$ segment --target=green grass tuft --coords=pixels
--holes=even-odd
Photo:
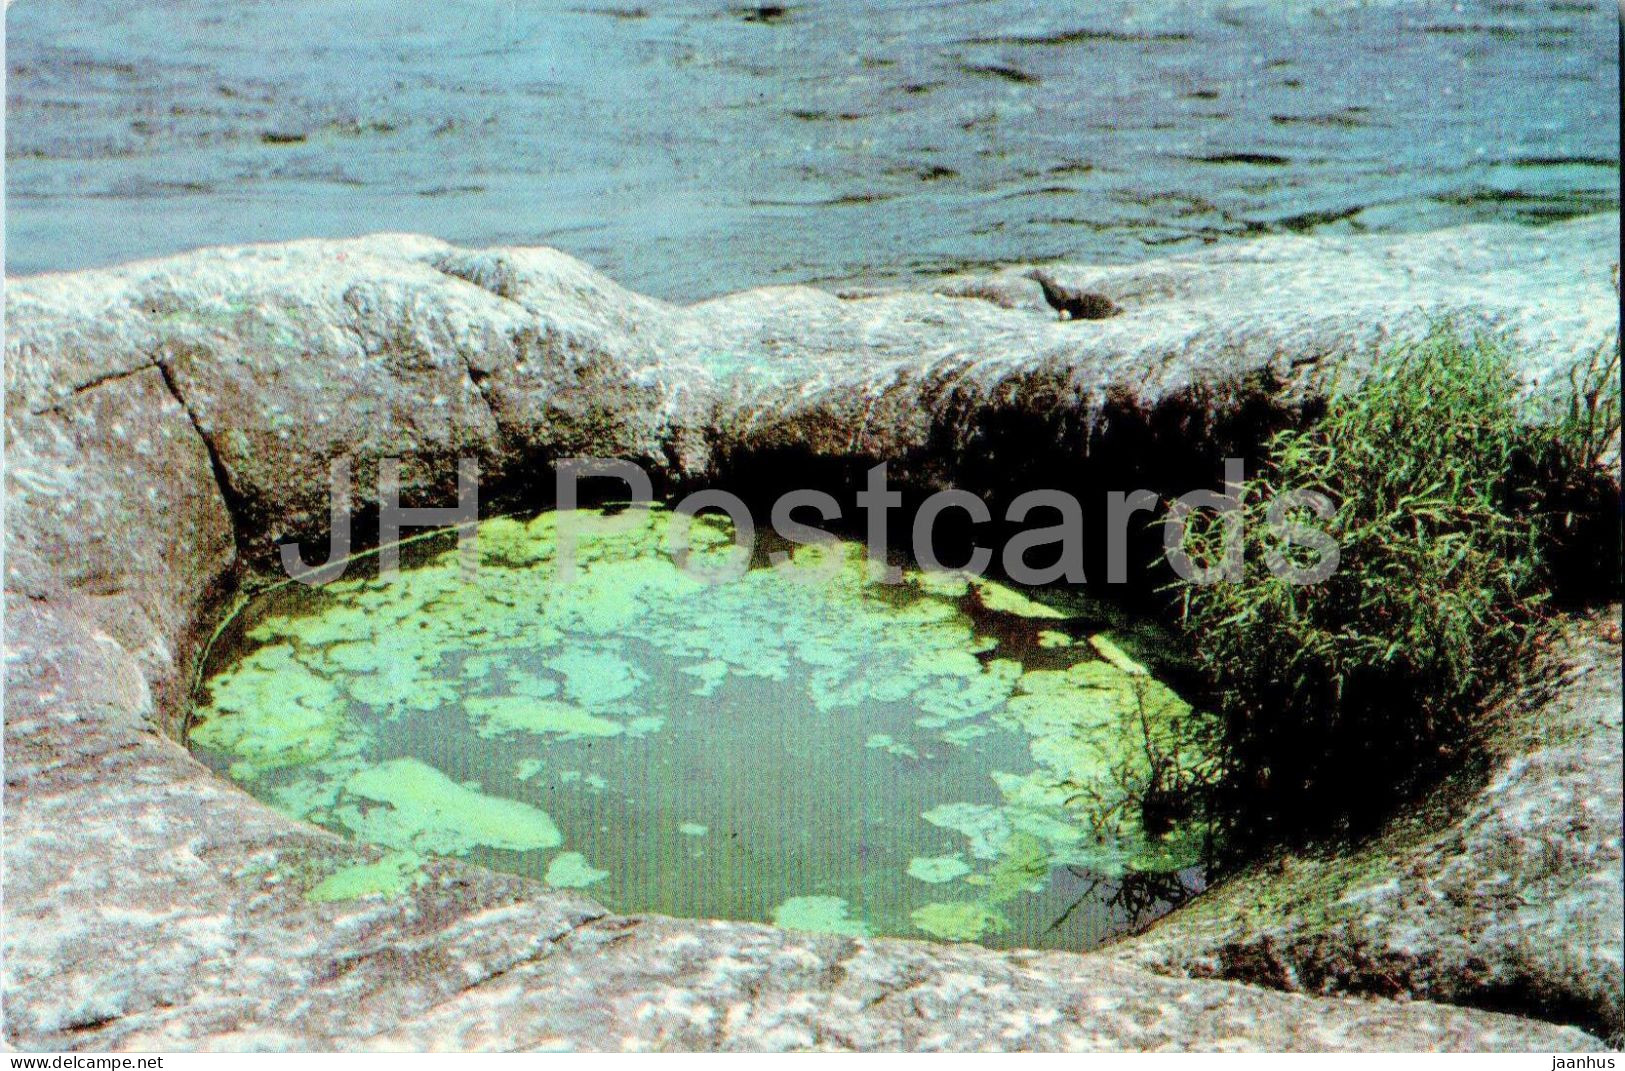
[[[1213,685],[1223,724],[1213,811],[1228,849],[1245,853],[1263,845],[1368,829],[1464,757],[1486,704],[1525,673],[1554,588],[1598,592],[1619,587],[1617,489],[1603,462],[1619,432],[1618,340],[1575,373],[1573,403],[1562,413],[1531,416],[1521,397],[1513,357],[1504,344],[1488,336],[1464,337],[1447,327],[1384,356],[1365,383],[1330,400],[1324,417],[1311,426],[1279,433],[1269,442],[1265,463],[1241,493],[1244,553],[1239,581],[1181,587],[1183,620]],[[1280,543],[1266,525],[1270,499],[1283,490],[1319,491],[1336,507],[1330,519],[1300,518],[1336,539],[1341,554],[1332,576],[1310,586],[1295,584],[1266,567],[1272,551],[1302,567],[1314,564],[1316,552]],[[1226,527],[1214,514],[1192,516],[1183,547],[1198,562],[1220,562]]]

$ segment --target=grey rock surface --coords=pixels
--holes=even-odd
[[[1120,959],[1157,970],[1252,981],[1305,992],[1374,994],[1541,1009],[1550,1017],[1580,1022],[1614,1040],[1625,1038],[1625,869],[1621,851],[1621,812],[1625,809],[1619,606],[1571,623],[1550,654],[1551,676],[1544,684],[1506,702],[1493,720],[1487,770],[1465,772],[1437,790],[1435,803],[1401,819],[1357,850],[1323,858],[1284,858],[1246,872],[1119,947]]]
[[[188,638],[235,556],[232,520],[213,473],[209,451],[162,368],[150,363],[120,373],[33,412],[9,407],[6,416],[6,590],[55,599],[71,595],[85,606],[87,617],[142,664],[161,710],[178,711]],[[7,369],[23,362],[8,354]]]
[[[212,250],[122,268],[8,281],[6,299],[5,1039],[18,1048],[532,1047],[623,1048],[1595,1048],[1598,1040],[1573,1028],[1468,1007],[1284,993],[1234,982],[1158,975],[1188,964],[1143,945],[1084,956],[810,936],[745,924],[616,917],[591,902],[451,861],[432,863],[429,883],[397,897],[314,904],[305,895],[318,880],[377,853],[283,818],[207,772],[177,743],[196,657],[224,597],[275,559],[281,539],[325,541],[330,463],[353,463],[352,503],[364,512],[380,458],[401,457],[409,502],[449,504],[459,455],[478,458],[486,485],[530,496],[550,460],[580,452],[638,458],[673,480],[715,476],[743,451],[793,448],[821,458],[907,458],[947,480],[980,449],[976,418],[1052,411],[1089,421],[1203,390],[1210,416],[1221,417],[1236,382],[1268,373],[1285,403],[1312,397],[1394,338],[1418,335],[1443,314],[1513,332],[1531,393],[1552,395],[1570,363],[1618,329],[1609,271],[1620,225],[1616,214],[1540,229],[1485,227],[1397,238],[1277,239],[1124,268],[1056,267],[1058,278],[1109,294],[1126,312],[1108,321],[1058,324],[1017,270],[943,288],[845,298],[806,288],[770,288],[682,307],[634,295],[554,250],[465,251],[409,235]],[[1543,900],[1462,948],[1499,947],[1521,923],[1600,939],[1596,961],[1548,956],[1538,945],[1497,973],[1592,1007],[1618,957],[1618,931],[1595,917],[1610,901],[1568,878],[1607,870],[1606,850],[1554,866],[1535,839],[1505,865]],[[1561,754],[1521,743],[1508,760],[1551,766],[1504,799],[1554,822],[1592,820],[1618,859],[1618,811],[1587,787],[1617,757],[1579,732]],[[1440,978],[1459,946],[1409,910],[1413,941],[1440,947]],[[1481,987],[1417,986],[1422,995],[1483,1004]],[[1445,845],[1425,861],[1443,875],[1460,863]]]

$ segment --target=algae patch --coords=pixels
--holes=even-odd
[[[425,880],[422,870],[422,857],[412,852],[395,852],[387,854],[375,862],[347,867],[334,872],[309,890],[306,897],[313,902],[345,901],[378,894],[387,898],[398,896]]]
[[[795,896],[774,908],[772,919],[773,923],[784,928],[857,937],[868,936],[869,929],[861,920],[848,917],[849,904],[839,896]]]
[[[614,737],[626,731],[626,726],[614,720],[597,716],[579,707],[558,701],[521,696],[474,697],[466,702],[467,709],[479,723],[477,731],[480,735],[492,735],[508,732],[526,732],[538,734],[556,734],[568,739],[587,737]]]
[[[916,857],[910,860],[907,870],[908,876],[933,885],[954,880],[971,872],[972,868],[960,856],[929,857],[929,858]]]
[[[973,941],[993,933],[998,933],[1008,927],[1008,921],[1000,911],[982,902],[934,902],[915,910],[912,915],[915,926],[926,934],[949,941]]]
[[[546,813],[522,802],[489,796],[456,783],[437,770],[415,759],[399,758],[367,768],[351,777],[343,787],[346,795],[364,802],[342,804],[337,810],[338,818],[361,838],[379,844],[443,854],[464,854],[478,846],[521,851],[551,848],[563,843],[560,831]]]
[[[993,612],[1009,614],[1025,618],[1047,620],[1063,620],[1067,615],[1060,610],[1030,597],[1015,588],[989,579],[977,578],[970,582],[983,607]]]
[[[662,509],[491,520],[480,527],[480,570],[464,580],[454,548],[431,545],[391,582],[353,576],[320,589],[276,591],[251,607],[200,697],[190,741],[200,757],[282,811],[390,849],[383,861],[329,875],[310,894],[326,900],[395,892],[422,878],[413,861],[430,854],[456,856],[591,894],[619,910],[746,919],[850,935],[872,933],[1031,947],[1090,947],[1121,924],[1091,882],[1189,867],[1202,855],[1201,830],[1181,819],[1148,831],[1136,803],[1164,771],[1157,756],[1178,754],[1182,769],[1202,761],[1185,737],[1197,714],[1115,639],[1048,596],[957,573],[905,572],[903,585],[876,584],[861,546],[801,547],[782,562],[712,586],[686,575],[671,558]],[[701,517],[688,532],[697,556],[732,552],[727,524]],[[575,542],[570,584],[556,549],[562,534]]]
[[[544,876],[545,883],[556,888],[582,888],[595,884],[608,876],[608,871],[595,868],[590,865],[583,854],[578,852],[564,852],[557,855],[549,865]]]

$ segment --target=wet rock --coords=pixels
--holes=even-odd
[[[573,451],[640,458],[673,479],[715,475],[741,452],[796,448],[811,456],[904,458],[953,480],[986,444],[966,415],[1064,413],[1081,424],[1128,404],[1149,407],[1268,373],[1284,406],[1313,396],[1396,337],[1416,335],[1446,313],[1516,333],[1532,393],[1552,393],[1573,360],[1617,328],[1614,294],[1603,270],[1619,237],[1617,214],[1537,230],[1489,226],[1411,237],[1272,240],[1122,268],[1056,267],[1059,278],[1115,296],[1125,314],[1083,327],[1055,323],[1017,267],[973,284],[1011,302],[896,291],[847,300],[807,287],[771,288],[681,307],[640,297],[553,250],[466,251],[409,235],[207,251],[112,269],[9,281],[6,296],[7,527],[5,1038],[12,1046],[56,1048],[562,1047],[717,1048],[1596,1048],[1597,1040],[1573,1028],[1469,1008],[1277,993],[1227,981],[1166,977],[1121,961],[1129,955],[1169,972],[1186,964],[1149,939],[1131,951],[1074,956],[801,935],[738,923],[617,918],[588,900],[451,861],[432,861],[395,896],[310,897],[333,874],[379,863],[382,854],[281,817],[206,771],[176,742],[201,635],[241,572],[273,569],[282,539],[326,540],[330,462],[352,462],[352,504],[364,508],[381,458],[401,457],[408,504],[450,505],[458,456],[476,457],[489,487],[535,504],[538,469]],[[1618,870],[1618,758],[1579,727],[1571,737],[1509,740],[1502,774],[1437,847],[1404,856],[1433,888],[1483,895],[1464,853],[1504,871],[1529,902],[1443,943],[1436,977],[1408,988],[1440,999],[1493,1003],[1443,980],[1460,963],[1520,995],[1520,1009],[1579,1022],[1562,1007],[1604,1008],[1602,988],[1617,965]],[[1372,892],[1390,931],[1422,945],[1465,917]],[[1304,975],[1296,930],[1247,946],[1281,972],[1230,971],[1283,987]],[[1317,932],[1353,957],[1376,938],[1328,926]],[[1587,719],[1595,677],[1559,689]],[[1216,388],[1199,395],[1214,419],[1238,396]],[[1591,934],[1601,953],[1551,949]],[[1592,822],[1583,836],[1550,823]]]

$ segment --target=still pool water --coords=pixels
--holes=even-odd
[[[877,584],[856,545],[803,549],[774,566],[764,545],[741,577],[711,585],[676,567],[666,542],[671,513],[636,509],[486,521],[479,530],[480,569],[465,581],[454,547],[438,543],[394,579],[344,578],[316,591],[289,584],[253,602],[227,626],[213,653],[189,741],[203,760],[281,810],[390,849],[382,864],[318,877],[309,893],[318,900],[386,892],[418,880],[425,855],[451,855],[587,892],[618,910],[776,922],[792,928],[1034,947],[1088,948],[1140,922],[1199,881],[1202,831],[1188,818],[1147,830],[1132,798],[1145,790],[1156,755],[1191,766],[1196,713],[1142,666],[1133,634],[1098,632],[1084,616],[997,583],[953,574],[908,573],[904,585]],[[704,563],[735,552],[724,525],[701,518],[690,533]],[[579,552],[568,584],[555,555],[562,527]]]

